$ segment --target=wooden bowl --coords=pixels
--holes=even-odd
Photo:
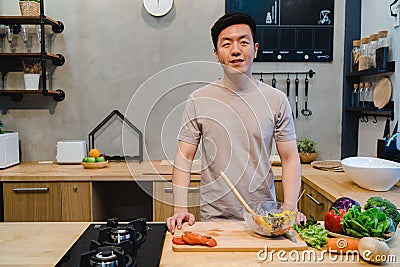
[[[299,153],[301,163],[309,163],[313,161],[317,158],[318,154],[319,153],[316,152],[312,153]]]
[[[103,168],[108,166],[108,161],[104,161],[106,162],[99,162],[91,163],[85,162],[81,162],[81,165],[85,168],[90,169]]]

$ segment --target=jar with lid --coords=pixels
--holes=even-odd
[[[354,83],[353,86],[352,99],[351,106],[356,107],[360,106],[359,105],[359,85],[358,83]]]
[[[364,97],[365,93],[364,82],[360,82],[359,87],[359,105],[357,106],[361,107],[364,107]]]
[[[371,67],[374,68],[376,67],[376,51],[378,43],[378,34],[371,34],[369,38],[369,43],[368,52],[371,59]]]
[[[376,53],[376,62],[377,68],[382,69],[386,69],[387,67],[387,63],[389,59],[389,49],[390,45],[388,37],[388,32],[387,30],[383,30],[378,32],[378,41]]]
[[[360,46],[360,40],[353,40],[353,47],[351,53],[351,64],[350,71],[353,72],[358,71],[359,59],[361,53]]]
[[[373,99],[373,92],[372,83],[370,82],[365,82],[364,93],[364,97],[363,102],[365,107],[372,107],[374,106]]]
[[[359,60],[359,64],[358,69],[360,71],[369,69],[371,66],[371,58],[369,55],[368,46],[369,48],[369,38],[367,37],[365,37],[361,39],[361,44],[360,48],[361,52]]]

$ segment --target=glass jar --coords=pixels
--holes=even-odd
[[[361,44],[360,48],[361,52],[359,60],[359,64],[358,69],[360,71],[369,69],[371,66],[371,58],[370,58],[368,49],[369,45],[369,38],[367,37],[365,37],[361,39]]]
[[[353,40],[353,46],[351,54],[351,62],[350,71],[353,72],[358,71],[359,59],[361,53],[360,46],[360,40]]]
[[[365,93],[364,88],[365,90],[364,86],[364,82],[360,82],[359,87],[359,105],[357,106],[362,107],[364,107],[364,95]]]
[[[353,85],[352,99],[351,106],[356,107],[360,106],[359,105],[359,84],[355,83]]]
[[[386,69],[387,67],[387,63],[389,59],[389,49],[390,45],[388,37],[388,32],[387,30],[383,30],[378,32],[378,41],[376,53],[376,65],[378,69]]]
[[[376,51],[378,43],[378,34],[371,34],[369,38],[369,43],[368,52],[371,59],[371,68],[375,68],[376,66]]]
[[[372,84],[369,82],[365,82],[364,95],[364,97],[363,102],[365,107],[372,107],[374,106],[373,99],[373,91]]]

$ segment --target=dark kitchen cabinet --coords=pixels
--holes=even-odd
[[[9,25],[14,35],[20,33],[21,25],[39,25],[41,30],[40,33],[41,47],[39,53],[0,53],[0,71],[2,79],[2,87],[0,91],[0,96],[10,97],[17,102],[21,101],[24,94],[37,95],[50,96],[57,101],[62,101],[65,97],[64,91],[60,89],[55,90],[47,87],[52,87],[52,77],[56,67],[61,66],[65,63],[65,58],[60,54],[53,54],[46,51],[45,38],[46,40],[45,26],[50,25],[54,33],[60,33],[64,30],[64,26],[62,23],[44,15],[44,0],[40,1],[40,16],[0,16],[0,24],[5,25]],[[38,90],[6,90],[5,85],[5,81],[6,77],[9,72],[18,72],[23,71],[23,62],[26,62],[30,64],[37,63],[41,63],[41,80],[42,88]],[[6,38],[3,34],[0,38]]]
[[[386,69],[370,69],[362,71],[353,72],[349,72],[350,69],[352,44],[353,40],[360,39],[361,33],[361,0],[346,0],[345,21],[345,31],[344,54],[343,84],[342,105],[342,123],[341,146],[341,159],[357,155],[358,145],[359,121],[362,116],[379,117],[388,117],[393,120],[394,118],[394,104],[392,100],[383,109],[378,109],[374,107],[351,107],[352,93],[354,83],[359,83],[361,79],[367,76],[380,76],[389,74],[395,71],[395,62],[389,62],[389,63]]]

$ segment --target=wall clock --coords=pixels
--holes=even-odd
[[[143,3],[145,8],[147,12],[153,16],[158,17],[160,17],[166,15],[172,8],[173,4],[173,0],[143,0]]]

